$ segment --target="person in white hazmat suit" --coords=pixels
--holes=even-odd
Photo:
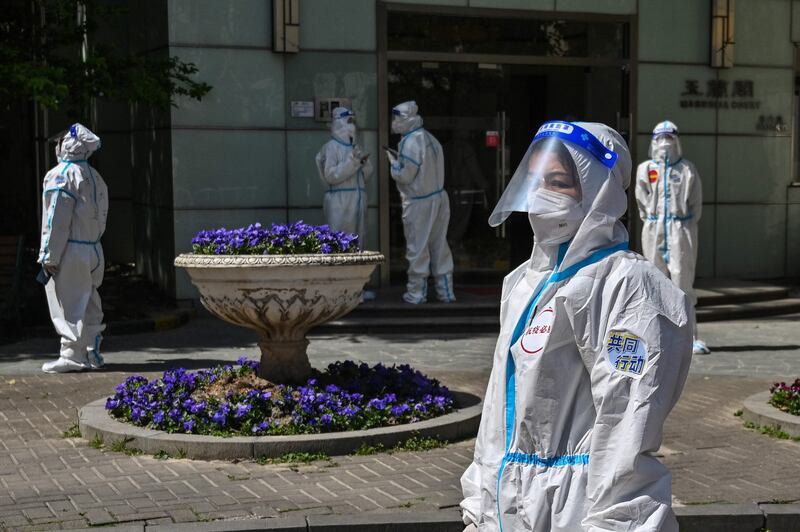
[[[48,277],[45,288],[51,320],[62,341],[59,359],[44,364],[41,369],[47,373],[61,373],[101,367],[104,363],[100,350],[103,314],[98,288],[102,283],[104,272],[104,256],[100,240],[105,229],[108,211],[108,191],[103,178],[86,160],[102,145],[100,139],[85,126],[75,123],[59,140],[56,147],[57,165],[46,174],[43,183],[43,206],[40,250],[38,260]]]
[[[702,188],[699,175],[694,165],[683,157],[677,126],[669,121],[663,121],[654,128],[649,154],[651,159],[640,164],[637,170],[635,194],[643,226],[641,238],[643,254],[687,294],[692,306],[693,354],[706,354],[711,352],[706,344],[698,338],[694,307],[698,300],[693,288],[698,250],[698,225],[702,210]]]
[[[501,304],[501,324],[472,464],[462,476],[462,513],[467,529],[486,531],[678,531],[671,507],[671,476],[653,454],[660,446],[664,421],[680,394],[691,362],[690,309],[685,295],[646,259],[628,250],[628,233],[619,220],[626,211],[631,164],[628,148],[618,133],[603,124],[554,122],[542,125],[490,218],[490,225],[498,226],[514,211],[527,213],[535,235],[532,256],[504,279]]]
[[[418,114],[416,102],[408,101],[393,107],[392,132],[402,135],[397,152],[386,150],[391,166],[391,176],[395,180],[402,199],[402,215],[408,265],[407,289],[403,296],[404,301],[414,304],[427,302],[427,284],[429,274],[434,277],[436,296],[439,301],[450,303],[456,300],[453,288],[453,257],[446,238],[450,215],[449,199],[444,190],[444,157],[442,147],[436,138],[423,128],[423,120]]]
[[[366,245],[366,231],[367,197],[365,184],[373,172],[373,167],[368,155],[364,153],[356,142],[355,114],[347,108],[338,107],[333,110],[331,126],[331,139],[320,150],[316,156],[316,163],[320,177],[326,187],[323,208],[326,221],[332,230],[358,234],[359,240],[359,247],[364,249]]]

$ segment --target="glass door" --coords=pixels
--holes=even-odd
[[[502,68],[498,65],[480,65],[467,63],[405,62],[396,61],[388,64],[389,101],[397,103],[412,99],[417,101],[425,128],[442,143],[445,162],[445,189],[450,201],[451,215],[448,230],[448,240],[454,255],[456,282],[480,283],[494,281],[508,270],[508,241],[487,224],[488,217],[504,188],[507,177],[507,150],[506,135],[507,121],[502,110]],[[394,284],[405,280],[405,242],[402,225],[400,196],[393,185],[390,197],[390,214],[391,276]],[[399,143],[399,135],[389,138],[392,145]]]
[[[442,143],[445,159],[445,189],[450,199],[451,217],[448,229],[448,240],[454,255],[456,282],[474,284],[495,283],[530,256],[533,238],[526,214],[514,214],[499,228],[488,227],[487,219],[540,125],[547,120],[596,121],[621,129],[627,119],[627,70],[619,66],[590,66],[499,64],[452,62],[388,61],[388,100],[394,104],[408,100],[416,100],[425,126]],[[391,277],[393,283],[404,283],[406,266],[400,199],[393,185],[390,194],[390,233]],[[395,146],[400,139],[395,134],[389,141]]]

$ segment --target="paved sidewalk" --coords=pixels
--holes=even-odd
[[[82,439],[64,439],[61,433],[75,422],[77,407],[106,395],[128,374],[142,372],[151,377],[172,364],[200,367],[257,353],[251,333],[211,320],[195,320],[185,327],[161,333],[111,337],[106,344],[107,371],[53,377],[39,373],[39,367],[58,343],[54,340],[33,340],[0,348],[0,529],[37,530],[117,523],[165,523],[280,516],[292,514],[423,511],[455,506],[460,498],[458,478],[471,460],[473,439],[424,453],[396,453],[360,457],[348,456],[301,466],[158,459],[95,449]],[[680,504],[716,502],[783,501],[800,499],[800,443],[778,440],[745,429],[734,413],[748,395],[765,389],[772,381],[800,375],[800,316],[785,319],[701,324],[701,332],[716,353],[695,359],[685,393],[667,423],[662,453],[674,476],[674,494]],[[409,362],[455,388],[482,393],[490,368],[494,339],[491,335],[467,336],[439,337],[314,337],[309,351],[316,366],[347,356],[371,362]]]

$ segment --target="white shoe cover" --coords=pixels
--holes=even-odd
[[[98,369],[103,367],[105,363],[102,355],[94,350],[91,350],[87,353],[89,365],[92,369]]]
[[[695,340],[693,343],[693,354],[709,354],[710,350],[705,343],[701,340]]]
[[[89,366],[74,361],[69,359],[60,357],[57,360],[45,363],[42,367],[42,371],[46,373],[52,374],[74,372],[85,371]]]
[[[426,298],[424,296],[420,297],[409,292],[405,292],[401,298],[406,302],[412,304],[421,304],[426,302]]]

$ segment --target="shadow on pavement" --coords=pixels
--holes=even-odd
[[[352,333],[315,335],[312,331],[308,338],[311,341],[318,340],[322,340],[326,338],[335,338],[338,340],[345,340],[355,344],[367,343],[360,338],[365,337],[404,345],[407,344],[413,344],[426,343],[432,340],[440,340],[445,341],[452,338],[474,337],[478,336],[491,335],[497,336],[497,333],[486,333],[482,332],[474,333],[458,333],[448,332],[442,333],[424,332],[420,332],[410,328],[406,334],[401,334],[395,333],[391,334],[381,333],[358,334]]]
[[[773,351],[788,351],[800,349],[800,345],[792,344],[786,345],[746,345],[724,346],[709,346],[712,353],[719,352],[742,352]]]
[[[104,338],[101,350],[104,354],[127,351],[143,351],[151,355],[192,353],[221,348],[252,348],[258,339],[254,331],[226,324],[220,320],[209,319],[193,320],[178,328],[165,331],[120,335],[109,335]],[[49,357],[58,355],[59,341],[54,331],[50,338],[32,338],[0,346],[0,360],[5,361],[24,360],[38,357],[42,355]]]
[[[260,352],[257,345],[258,336],[253,330],[232,325],[211,317],[191,319],[187,324],[171,330],[123,335],[109,335],[104,338],[101,350],[104,354],[113,354],[119,352],[140,352],[144,355],[177,355],[194,353],[201,354],[205,351],[217,351],[221,349],[244,350],[244,354],[254,356]],[[59,344],[55,332],[50,338],[33,338],[0,346],[0,362],[16,362],[28,360],[49,359],[57,356]],[[418,344],[436,340],[446,340],[450,338],[463,338],[464,334],[449,333],[445,334],[423,334],[409,329],[408,334],[376,334],[369,337],[398,344]],[[334,338],[339,342],[348,342],[356,345],[364,343],[358,334],[323,335],[314,335],[312,330],[309,340],[313,343],[323,341],[327,338]]]
[[[120,363],[108,362],[101,368],[91,371],[94,373],[141,373],[153,372],[160,373],[172,368],[179,367],[192,370],[208,368],[219,365],[223,365],[229,362],[216,358],[200,359],[178,358],[173,358],[163,359],[153,358],[142,362],[134,363]]]

